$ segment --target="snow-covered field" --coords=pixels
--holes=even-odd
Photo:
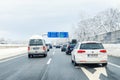
[[[8,58],[14,56],[20,55],[21,54],[25,54],[27,51],[27,47],[19,47],[15,48],[1,48],[0,51],[0,59],[3,59]]]
[[[0,44],[0,49],[3,48],[14,48],[28,46],[25,44]]]

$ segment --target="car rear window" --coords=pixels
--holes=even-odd
[[[46,46],[49,46],[49,44],[46,44]]]
[[[73,48],[74,48],[76,44],[70,44],[70,47]]]
[[[80,49],[104,49],[103,45],[101,44],[103,43],[83,43],[82,45],[81,43]]]
[[[67,45],[63,45],[63,47],[67,47]]]
[[[29,43],[29,46],[36,46],[43,45],[43,43],[41,39],[31,39]]]

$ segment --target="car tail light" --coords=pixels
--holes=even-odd
[[[106,53],[108,51],[104,50],[100,50],[101,53]]]
[[[80,62],[87,62],[84,60],[80,60]]]
[[[28,47],[28,52],[30,49],[30,47]]]
[[[46,48],[47,47],[43,46],[43,50],[46,50]]]
[[[70,45],[67,47],[70,48]]]
[[[102,60],[99,62],[108,62],[106,60]]]
[[[85,53],[85,50],[78,50],[77,53]]]

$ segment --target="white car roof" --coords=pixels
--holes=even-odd
[[[30,39],[43,39],[43,37],[38,35],[33,35],[35,36],[30,37]]]

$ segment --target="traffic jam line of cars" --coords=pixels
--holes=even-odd
[[[102,64],[102,66],[106,66],[107,64],[107,52],[104,48],[102,44],[102,43],[94,41],[85,41],[83,42],[78,42],[77,44],[75,43],[70,43],[66,45],[63,45],[62,48],[60,45],[57,45],[56,48],[60,48],[61,47],[61,52],[62,51],[65,51],[67,55],[68,54],[71,54],[71,61],[74,65],[75,66],[79,65],[80,64]],[[49,51],[50,45],[45,43],[45,40],[42,38],[38,36],[33,36],[35,37],[31,37],[29,41],[28,52],[28,57],[30,58],[34,56],[35,55],[43,55],[45,58],[47,55],[47,51]],[[51,47],[52,49],[52,46]]]
[[[75,68],[77,67],[81,69],[89,79],[90,80],[99,80],[100,75],[102,74],[106,76],[107,76],[106,70],[105,66],[107,66],[107,64],[114,65],[109,63],[108,64],[107,57],[107,52],[102,43],[95,41],[83,41],[85,42],[69,43],[65,44],[61,46],[61,45],[54,46],[56,47],[56,49],[60,48],[63,53],[64,51],[66,55],[71,55],[71,61],[75,67]],[[28,50],[28,58],[32,58],[32,57],[40,55],[43,55],[43,57],[47,57],[48,51],[53,47],[49,44],[46,44],[44,39],[38,36],[34,36],[29,39]],[[95,71],[96,72],[92,73],[88,70],[87,69],[85,66],[81,66],[80,64],[99,64],[103,66],[103,67],[92,68],[95,70]],[[52,59],[53,58],[49,58],[46,64],[49,65],[51,63]],[[55,54],[55,50],[54,49],[52,53],[53,55]],[[118,66],[117,66],[118,68],[120,67]],[[115,64],[114,66],[116,66]],[[94,77],[95,76],[97,77]]]

